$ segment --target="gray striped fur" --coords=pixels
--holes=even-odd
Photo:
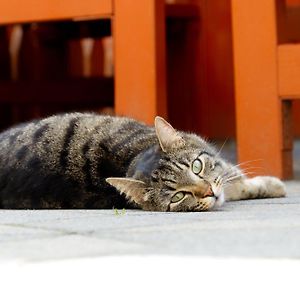
[[[198,136],[176,131],[162,119],[157,119],[156,128],[147,126],[129,118],[114,117],[85,113],[69,113],[71,114],[58,115],[13,127],[0,135],[0,208],[36,209],[49,208],[141,208],[146,210],[175,211],[195,211],[206,210],[221,204],[224,199],[225,178],[236,176],[233,182],[242,182],[247,179],[238,168],[234,167],[219,157],[214,148]],[[198,158],[205,167],[198,176],[191,171],[192,164]],[[184,192],[184,199],[177,201],[180,192]]]

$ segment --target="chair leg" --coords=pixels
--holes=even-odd
[[[165,14],[164,12],[165,0],[159,0],[151,1],[147,0],[114,0],[114,7],[113,31],[114,45],[115,73],[115,108],[116,114],[129,116],[153,125],[153,120],[156,115],[160,115],[166,117],[166,73],[165,50]]]
[[[291,149],[285,149],[284,136],[284,132],[287,127],[283,125],[284,121],[283,116],[289,115],[286,104],[282,102],[278,95],[277,68],[277,39],[276,16],[276,0],[231,0],[232,6],[234,61],[236,104],[237,130],[238,150],[239,162],[257,160],[248,165],[260,167],[254,170],[256,174],[266,174],[286,178],[292,176],[292,166]]]
[[[282,154],[283,158],[282,173],[282,178],[285,179],[289,179],[293,178],[293,141],[294,137],[293,132],[292,106],[293,101],[289,100],[285,100],[283,101],[282,102],[282,126],[283,130],[282,133],[283,143]]]

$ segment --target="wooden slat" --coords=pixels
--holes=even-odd
[[[284,164],[286,160],[283,138],[284,138],[282,122],[282,104],[279,98],[278,92],[277,69],[277,39],[276,16],[276,1],[272,0],[231,0],[232,6],[233,28],[235,81],[236,101],[237,130],[238,150],[239,161],[250,161],[257,160],[257,164],[253,162],[249,165],[258,165],[257,173],[277,176],[282,178],[287,177],[291,174],[291,170],[286,170],[292,166]]]
[[[0,27],[0,80],[3,79],[9,79],[11,74],[10,73],[10,64],[9,47],[9,43],[7,34],[6,29],[5,27]]]
[[[279,93],[282,98],[287,99],[300,99],[300,44],[287,44],[285,45],[280,45],[278,48],[278,67],[279,89]]]
[[[109,78],[90,78],[88,79],[74,79],[55,81],[0,81],[0,104],[6,103],[13,104],[68,104],[76,104],[80,103],[88,105],[93,104],[98,104],[99,107],[104,106],[112,106],[113,104],[114,93],[113,86],[113,80]]]
[[[283,100],[282,103],[282,125],[283,131],[282,129],[283,135],[283,158],[284,164],[283,168],[284,172],[283,177],[286,178],[293,178],[293,143],[294,137],[293,133],[292,114],[292,101],[288,100]]]
[[[195,112],[194,118],[191,118],[195,128],[197,126],[200,133],[205,136],[216,138],[221,140],[235,137],[235,114],[234,93],[233,70],[232,44],[231,13],[230,0],[198,0],[201,10],[201,16],[198,23],[194,29],[194,35],[198,36],[198,44],[193,51],[195,56],[195,73],[196,81],[195,99],[192,107]]]
[[[14,0],[4,1],[0,1],[0,24],[18,23],[42,21],[46,21],[68,19],[99,17],[110,16],[112,13],[112,0],[41,0]]]
[[[117,114],[130,116],[150,124],[153,124],[154,117],[157,115],[166,116],[166,73],[165,50],[165,5],[164,0],[114,0],[114,18],[113,27],[114,47],[115,69],[115,110]]]
[[[194,19],[199,17],[200,15],[200,9],[199,5],[195,4],[187,4],[184,3],[180,4],[170,4],[166,5],[166,16],[169,18],[173,18],[190,19]]]

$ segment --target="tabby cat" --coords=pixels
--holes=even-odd
[[[155,118],[155,127],[150,127],[129,118],[115,117],[84,113],[71,113],[54,116],[20,125],[7,130],[0,135],[0,208],[9,209],[89,208],[93,209],[116,208],[137,208],[156,211],[205,211],[221,205],[226,199],[231,200],[267,197],[280,197],[285,195],[285,187],[279,179],[272,177],[263,177],[247,178],[238,167],[234,166],[222,159],[214,148],[197,135],[177,131],[161,117]]]

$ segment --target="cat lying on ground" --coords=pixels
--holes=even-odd
[[[285,185],[277,178],[264,176],[247,178],[239,168],[225,161],[213,147],[197,135],[177,131],[161,117],[155,118],[155,127],[150,127],[131,119],[118,117],[102,116],[94,114],[70,113],[71,114],[58,115],[20,125],[7,130],[0,135],[0,208],[34,209],[65,208],[89,208],[94,209],[113,208],[137,208],[156,211],[204,211],[222,205],[225,200],[233,200],[254,198],[281,197],[285,195]]]

